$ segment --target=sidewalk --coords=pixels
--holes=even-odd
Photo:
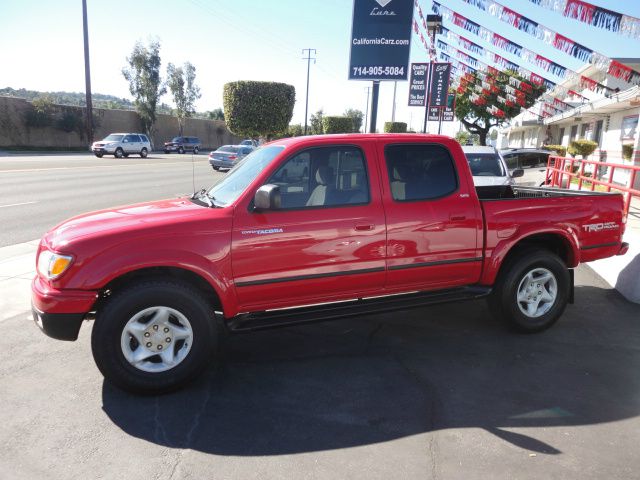
[[[591,262],[587,264],[611,286],[617,290],[630,301],[636,303],[640,303],[640,198],[633,196],[631,204],[626,226],[625,234],[623,240],[630,244],[629,251],[624,255]]]
[[[30,300],[30,283],[35,274],[35,256],[39,240],[35,240],[28,242],[0,248],[0,321],[7,319],[22,313],[31,311]]]

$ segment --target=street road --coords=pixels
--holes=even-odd
[[[0,157],[0,247],[40,238],[48,229],[71,216],[90,211],[126,204],[173,197],[193,192],[193,172],[195,172],[195,185],[198,189],[213,184],[223,173],[216,172],[209,166],[206,152],[198,155],[160,154],[155,153],[144,159],[134,156],[124,159],[109,157],[98,158],[88,154],[16,155]]]
[[[22,313],[8,317],[0,315],[0,478],[13,480],[158,479],[328,479],[496,479],[632,479],[640,473],[640,326],[638,308],[607,287],[585,266],[577,271],[576,301],[550,331],[534,335],[511,334],[490,316],[483,301],[460,303],[229,337],[201,379],[182,391],[157,397],[137,397],[120,392],[104,382],[90,355],[91,322],[83,324],[78,342],[59,342],[41,334],[24,308]]]

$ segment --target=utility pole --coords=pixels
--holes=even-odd
[[[88,143],[91,145],[93,141],[93,126],[92,103],[91,81],[90,72],[90,61],[88,35],[87,10],[86,0],[82,0],[83,16],[84,55],[85,67],[86,99],[86,130]]]
[[[365,87],[367,94],[366,108],[365,119],[363,127],[363,132],[366,133],[367,129],[368,122],[369,102],[371,87]]]
[[[305,116],[304,135],[307,135],[308,115],[308,110],[309,88],[310,63],[312,59],[316,64],[316,59],[311,57],[313,51],[313,55],[316,55],[317,53],[316,49],[307,48],[302,50],[303,55],[307,51],[307,57],[303,57],[304,60],[307,60],[307,74],[306,93]]]

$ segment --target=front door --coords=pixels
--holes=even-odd
[[[438,144],[411,143],[384,146],[380,144],[378,154],[385,159],[385,207],[387,223],[387,289],[403,291],[415,289],[436,289],[471,284],[479,280],[482,262],[482,230],[481,215],[471,197],[473,185],[467,185],[466,178],[457,174],[454,160],[446,147]]]
[[[385,274],[385,222],[377,172],[374,161],[373,142],[367,142],[363,148],[342,145],[315,147],[292,153],[265,183],[278,185],[281,196],[281,209],[266,211],[254,211],[249,204],[238,206],[235,211],[232,244],[232,265],[240,311],[253,311],[272,308],[304,305],[348,299],[379,293],[383,287]]]

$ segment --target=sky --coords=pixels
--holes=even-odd
[[[348,81],[349,46],[353,0],[142,0],[87,0],[88,7],[92,92],[131,98],[126,81],[121,72],[136,41],[157,38],[161,41],[162,72],[164,76],[167,63],[181,64],[187,61],[195,65],[202,96],[197,103],[197,111],[204,111],[222,107],[222,89],[226,82],[240,80],[280,81],[294,85],[296,89],[296,103],[292,123],[304,123],[307,65],[301,49],[316,48],[316,63],[311,65],[309,101],[309,115],[321,108],[329,115],[341,115],[348,107],[366,111],[367,89],[372,82]],[[84,68],[81,0],[0,0],[0,88],[9,87],[45,91],[84,91]],[[538,6],[527,0],[501,0],[502,4],[608,57],[640,57],[640,41],[589,26]],[[574,71],[581,67],[581,62],[512,27],[460,0],[440,0],[442,4],[487,28]],[[405,121],[417,131],[421,128],[425,108],[407,106],[408,82],[397,82],[395,121]],[[393,82],[381,82],[377,128],[392,118]],[[454,26],[444,23],[446,27],[553,81],[558,79]],[[640,1],[590,0],[599,6],[640,18]],[[416,36],[412,35],[411,62],[428,61],[427,52]],[[430,13],[433,0],[419,0],[423,13]],[[453,134],[458,125],[445,125],[444,133]],[[161,101],[172,105],[170,96],[166,95]]]

